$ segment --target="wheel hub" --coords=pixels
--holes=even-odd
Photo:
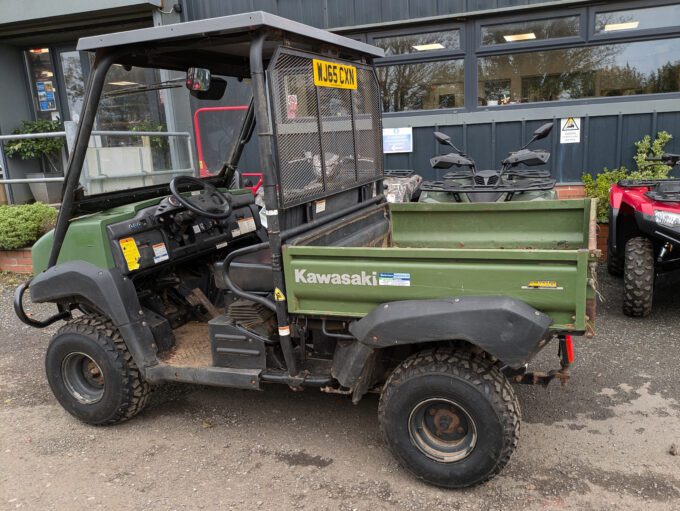
[[[449,399],[443,398],[433,398],[422,401],[415,406],[409,417],[409,432],[412,442],[422,453],[438,462],[449,463],[460,461],[469,456],[474,449],[477,439],[477,433],[476,426],[469,413],[459,404]]]
[[[74,352],[66,356],[63,360],[61,366],[61,375],[65,386],[68,392],[79,402],[85,404],[93,404],[99,401],[103,397],[104,391],[104,376],[100,366],[87,354],[80,352]]]

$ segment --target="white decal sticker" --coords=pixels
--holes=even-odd
[[[315,209],[316,213],[321,213],[325,211],[326,209],[326,200],[320,200],[315,202]]]
[[[238,221],[239,229],[241,234],[245,234],[256,230],[256,225],[255,221],[253,217],[246,218],[240,219]]]
[[[154,253],[154,263],[156,264],[165,261],[169,259],[167,248],[164,242],[153,244],[152,248]]]
[[[380,273],[378,279],[378,286],[389,286],[410,287],[410,273]]]
[[[217,244],[216,244],[215,248],[217,249],[221,249],[226,247],[228,246],[228,242],[225,241]]]

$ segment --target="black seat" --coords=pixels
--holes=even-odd
[[[274,288],[272,267],[271,260],[271,251],[268,247],[255,252],[238,256],[231,262],[229,269],[229,275],[233,283],[241,289],[250,292],[272,292]]]

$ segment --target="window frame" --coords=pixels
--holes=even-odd
[[[519,49],[529,49],[565,46],[572,46],[587,42],[587,30],[588,20],[586,7],[556,13],[550,12],[542,12],[527,16],[507,16],[494,19],[483,19],[475,21],[475,53],[479,55],[490,53],[514,53]],[[512,42],[489,44],[482,44],[482,31],[484,27],[507,24],[551,20],[567,17],[579,17],[579,34],[575,36],[517,42]]]
[[[645,29],[605,33],[606,32],[596,32],[596,18],[598,14],[611,12],[637,10],[638,9],[662,7],[672,5],[677,5],[677,2],[671,2],[667,0],[640,0],[623,4],[592,6],[589,11],[588,28],[588,42],[598,41],[623,40],[642,40],[647,38],[660,39],[666,39],[669,34],[680,34],[680,25]]]
[[[597,96],[585,98],[567,99],[551,101],[541,101],[508,105],[483,105],[475,104],[476,108],[467,108],[467,111],[497,109],[543,107],[551,105],[584,104],[595,101],[615,102],[620,101],[638,101],[650,98],[671,98],[676,97],[680,98],[680,91],[673,92],[658,92],[643,94],[616,96]],[[670,39],[676,39],[680,40],[680,30],[676,33],[660,37],[635,38],[634,40],[620,40],[592,41],[582,45],[574,46],[542,48],[537,51],[548,51],[572,48],[585,48],[601,46],[611,44],[628,44],[640,42],[659,41]],[[478,83],[478,72],[479,58],[493,57],[510,54],[529,53],[534,53],[536,49],[528,51],[522,49],[522,51],[504,52],[500,52],[489,54],[477,55],[474,61],[475,65],[475,77]]]
[[[374,31],[366,34],[366,39],[369,44],[376,45],[374,40],[383,38],[394,37],[412,36],[426,33],[441,32],[457,30],[459,34],[459,48],[453,49],[434,50],[430,51],[393,55],[387,55],[382,58],[378,58],[374,61],[376,66],[389,62],[397,61],[402,62],[416,61],[421,62],[437,60],[444,60],[451,57],[456,58],[465,57],[466,53],[465,23],[448,23],[446,24],[434,24],[430,26],[426,26],[420,25],[416,27],[403,28],[381,31]]]

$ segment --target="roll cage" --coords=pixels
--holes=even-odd
[[[264,12],[253,12],[244,14],[85,38],[79,41],[77,49],[95,54],[85,93],[82,113],[64,184],[62,204],[57,221],[47,269],[56,265],[71,219],[78,214],[168,194],[167,184],[85,198],[78,196],[79,181],[107,72],[113,64],[183,71],[196,66],[207,67],[214,74],[252,80],[253,98],[239,135],[239,140],[218,175],[208,178],[223,186],[229,183],[244,146],[256,128],[267,218],[268,244],[272,253],[272,265],[275,289],[285,291],[282,258],[282,242],[291,232],[301,232],[321,222],[329,221],[346,211],[374,203],[382,197],[382,154],[380,101],[372,59],[385,55],[382,49]],[[365,86],[355,84],[349,95],[314,86],[312,74],[318,62],[361,75]],[[288,222],[283,233],[279,212],[296,207],[308,208],[312,204],[353,190],[359,192],[338,202],[322,219],[294,216],[295,222]],[[268,301],[267,306],[276,311],[282,347],[291,376],[296,374],[285,301]],[[312,89],[306,98],[314,114],[302,119],[286,114],[287,91],[297,83],[301,92]],[[292,152],[307,148],[314,147],[304,165],[306,178],[298,179],[303,174],[291,159]],[[323,119],[326,105],[346,105],[336,118]],[[373,135],[368,146],[361,146],[361,129]],[[240,291],[241,295],[259,302],[262,297]]]

